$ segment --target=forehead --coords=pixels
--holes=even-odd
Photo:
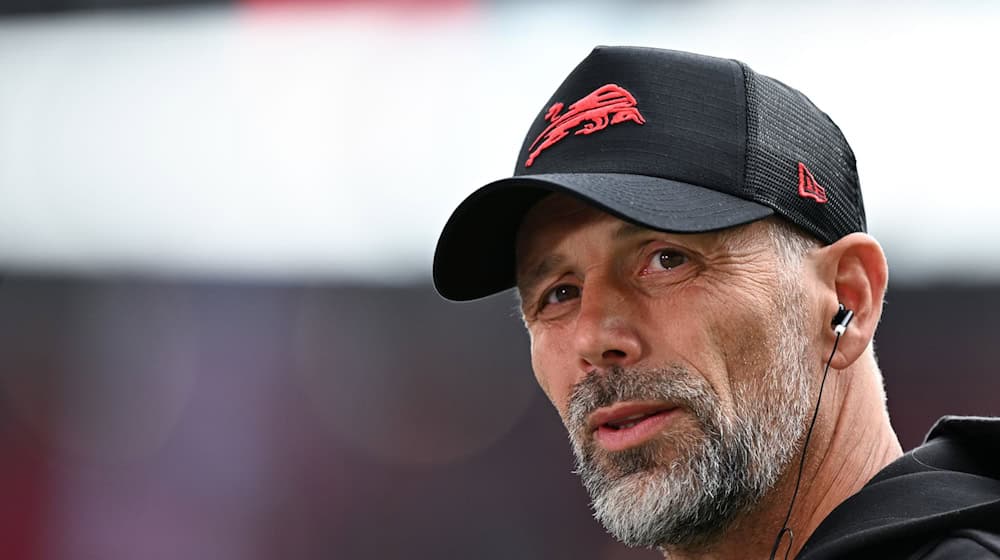
[[[528,259],[534,260],[535,256],[558,243],[562,237],[573,231],[608,224],[617,224],[621,227],[637,230],[645,229],[639,226],[627,223],[608,213],[586,202],[571,196],[559,193],[555,193],[547,196],[535,205],[525,214],[517,233],[515,253],[519,272]]]
[[[703,255],[712,255],[717,259],[726,255],[774,253],[776,248],[767,225],[774,218],[768,218],[747,224],[704,233],[676,233],[662,232],[622,220],[576,197],[555,192],[541,200],[526,213],[518,230],[515,253],[517,285],[522,288],[569,258],[564,251],[573,250],[560,245],[571,236],[583,231],[593,231],[598,235],[590,240],[610,246],[619,243],[627,243],[631,239],[642,239],[653,233],[657,238],[682,245]]]
[[[518,246],[529,241],[542,231],[562,227],[577,225],[593,221],[610,220],[622,222],[615,217],[586,202],[575,197],[559,193],[555,193],[547,196],[530,208],[524,217],[518,231]]]
[[[609,225],[615,236],[620,236],[645,231],[655,231],[643,226],[624,221],[577,197],[560,193],[552,193],[531,207],[524,217],[518,230],[516,248],[519,261],[527,250],[539,244],[546,245],[556,237],[574,229],[586,226]],[[705,233],[661,233],[696,243],[703,243],[707,242],[731,244],[742,244],[759,240],[764,229],[762,225],[767,219],[749,224]]]

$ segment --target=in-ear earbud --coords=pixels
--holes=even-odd
[[[839,304],[839,308],[831,322],[834,331],[838,336],[844,334],[847,327],[853,318],[854,314],[852,310],[846,308],[843,304]]]

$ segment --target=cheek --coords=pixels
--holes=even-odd
[[[686,326],[676,330],[672,345],[681,359],[695,369],[710,385],[724,407],[731,409],[734,403],[733,392],[750,376],[755,375],[764,367],[768,353],[767,347],[771,342],[759,320],[764,310],[754,301],[721,297],[721,290],[713,290],[712,293],[696,293],[687,299],[693,305],[674,310],[675,317]]]
[[[697,290],[689,290],[681,296],[666,301],[645,319],[650,328],[648,333],[656,356],[650,365],[663,367],[675,362],[690,368],[709,383],[715,393],[724,401],[728,398],[728,390],[726,360],[726,348],[718,332],[720,328],[731,328],[729,303],[716,302],[714,295],[707,295]]]
[[[732,392],[742,392],[752,385],[759,385],[773,364],[778,341],[777,327],[772,321],[760,319],[768,316],[768,310],[745,304],[739,307],[733,307],[723,320],[713,325],[713,335],[721,351],[721,367],[725,368],[727,376],[726,382],[730,393],[729,399],[732,400]]]
[[[531,361],[534,374],[537,383],[549,399],[551,401],[552,397],[550,385],[544,364],[539,363],[536,353],[532,352],[532,357]]]
[[[573,359],[565,353],[567,349],[553,342],[559,342],[547,334],[531,336],[531,361],[533,370],[537,383],[561,415],[567,408],[569,395],[576,380],[572,376]]]

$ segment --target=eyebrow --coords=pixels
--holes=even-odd
[[[624,222],[613,232],[612,239],[617,241],[631,238],[648,232],[655,231],[643,226],[628,222]]]
[[[522,277],[518,278],[519,290],[531,294],[541,279],[548,275],[555,269],[565,262],[566,258],[564,256],[556,254],[547,256],[541,260],[538,264],[527,271]]]
[[[520,291],[531,293],[538,282],[565,262],[566,258],[560,254],[555,254],[544,257],[538,264],[527,271],[518,278],[518,283],[524,288]],[[624,222],[612,232],[611,237],[612,241],[623,241],[640,235],[654,231],[647,227],[628,222]]]

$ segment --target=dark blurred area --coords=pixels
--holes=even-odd
[[[0,509],[0,548],[3,559],[185,559],[655,558],[655,552],[621,549],[589,516],[586,498],[574,475],[563,427],[531,377],[526,339],[510,293],[463,306],[441,301],[428,284],[401,287],[13,277],[0,286]],[[992,370],[999,357],[1000,288],[891,287],[876,345],[888,387],[890,413],[905,449],[917,444],[935,419],[944,414],[996,414],[999,383]]]
[[[468,4],[478,0],[0,0],[0,16],[16,16],[87,12],[102,12],[110,10],[125,11],[140,9],[181,9],[204,6],[216,6],[220,7],[239,6],[274,8],[322,8],[352,6],[375,6],[395,8],[416,9]],[[490,0],[494,2],[507,3],[521,0]]]
[[[9,16],[58,13],[94,10],[149,8],[206,6],[211,5],[222,5],[232,3],[226,0],[0,0],[0,16]]]

